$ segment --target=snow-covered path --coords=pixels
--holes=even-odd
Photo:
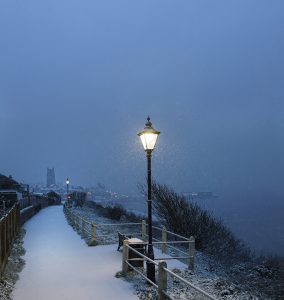
[[[67,223],[62,210],[62,206],[55,206],[46,208],[41,211],[25,224],[27,232],[24,241],[26,266],[21,273],[13,294],[13,300],[80,300],[121,299],[125,300],[132,299],[138,299],[130,285],[122,279],[118,279],[114,277],[115,273],[121,269],[121,253],[116,251],[116,245],[89,247],[84,242]]]

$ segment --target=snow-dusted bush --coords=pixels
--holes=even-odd
[[[198,250],[204,251],[223,261],[229,262],[240,259],[248,259],[250,255],[248,248],[238,239],[234,235],[223,223],[221,220],[216,218],[209,212],[203,209],[194,202],[188,201],[184,196],[177,193],[170,187],[154,182],[152,185],[153,208],[156,215],[159,219],[167,228],[169,230],[187,237],[194,236],[196,240],[196,246]],[[141,186],[142,192],[146,194],[145,186]]]
[[[105,207],[105,211],[104,216],[111,219],[116,220],[120,220],[123,215],[124,215],[125,211],[125,210],[121,205],[117,204],[113,206],[109,206]]]
[[[105,207],[102,205],[93,201],[87,201],[84,205],[93,209],[100,215],[107,218],[114,220],[122,220],[122,219],[128,222],[140,222],[142,218],[138,216],[131,212],[128,212],[122,205],[116,204],[112,206],[107,206]]]
[[[86,200],[86,193],[84,192],[79,191],[75,191],[70,194],[71,202],[72,200],[75,207],[80,206],[81,208],[84,204]]]

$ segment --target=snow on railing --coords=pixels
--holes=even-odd
[[[120,233],[126,236],[139,237],[145,242],[148,236],[147,233],[147,225],[145,220],[142,220],[142,222],[134,223],[97,223],[88,221],[73,211],[64,204],[64,211],[69,221],[77,231],[81,234],[83,238],[87,238],[90,240],[89,245],[98,245],[103,237],[105,243],[107,238],[112,238],[113,243],[117,241],[118,237],[116,229],[126,228],[127,229]],[[195,264],[195,241],[194,237],[187,238],[175,233],[169,231],[164,227],[153,226],[153,229],[159,232],[160,239],[156,238],[157,234],[153,238],[155,246],[160,247],[163,254],[169,253],[173,258],[181,260],[186,260],[189,268],[194,272]],[[137,232],[133,231],[137,226],[141,226],[141,231]],[[181,256],[176,254],[183,254]],[[172,237],[172,240],[168,239]],[[130,229],[131,226],[133,230]]]
[[[192,289],[198,294],[203,296],[207,299],[216,300],[213,296],[209,294],[200,288],[194,285],[187,280],[167,268],[166,258],[161,260],[157,259],[153,260],[148,257],[147,256],[131,246],[130,240],[124,240],[123,245],[122,268],[122,272],[123,276],[127,276],[129,269],[133,270],[144,278],[148,282],[157,289],[158,293],[158,300],[175,299],[167,292],[168,286],[168,275],[172,276],[184,284],[188,287]],[[149,262],[155,265],[155,269],[157,273],[158,279],[156,283],[149,279],[143,271],[135,267],[131,262],[134,261],[140,261]],[[132,258],[135,252],[135,258],[130,259],[130,252],[132,252]],[[139,243],[139,245],[147,245],[147,243]],[[155,242],[152,244],[155,245]],[[159,260],[159,262],[155,261]]]
[[[167,268],[166,260],[174,259],[183,260],[187,260],[188,266],[194,272],[195,256],[195,241],[194,237],[187,238],[175,233],[169,231],[164,227],[160,228],[155,226],[152,227],[161,233],[161,240],[153,238],[154,242],[152,244],[157,247],[161,246],[162,253],[165,254],[168,248],[183,254],[185,256],[174,256],[159,258],[152,260],[142,253],[129,245],[129,240],[124,240],[123,244],[122,267],[122,274],[126,277],[130,267],[158,290],[158,300],[173,299],[167,292],[168,276],[172,276],[208,299],[216,300],[214,297]],[[104,227],[112,228],[112,232],[114,227],[127,227],[128,230],[130,226],[141,226],[141,231],[136,234],[142,238],[140,245],[148,245],[145,241],[147,237],[147,225],[145,220],[139,223],[110,223],[98,224],[94,222],[90,222],[71,210],[71,209],[64,205],[64,211],[67,218],[73,227],[84,237],[90,237],[90,245],[97,245],[100,237],[113,237],[114,232],[111,234],[98,234],[98,230]],[[156,270],[158,274],[158,284],[148,279],[144,272],[136,268],[130,261],[136,261],[151,262],[156,266]],[[176,244],[187,245],[188,252],[186,252],[177,247],[173,246]],[[129,258],[129,251],[136,254],[136,258]],[[168,240],[168,236],[172,236],[175,240]],[[122,233],[125,235],[130,235],[127,233]]]
[[[91,222],[87,220],[78,214],[74,212],[69,208],[65,204],[64,211],[69,221],[78,232],[84,237],[90,239],[90,245],[97,245],[103,238],[105,242],[107,238],[117,240],[117,233],[118,229],[125,228],[129,231],[127,232],[123,232],[123,234],[132,236],[141,234],[137,227],[137,226],[141,226],[141,222],[135,223],[101,223]]]

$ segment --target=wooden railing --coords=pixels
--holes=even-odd
[[[102,241],[112,240],[115,242],[117,241],[118,237],[117,231],[122,231],[123,234],[132,236],[141,235],[141,223],[111,223],[107,224],[97,223],[93,221],[89,221],[73,211],[64,204],[64,212],[67,218],[70,223],[79,234],[84,238],[89,240],[90,244],[94,245],[101,244],[105,243]]]
[[[148,236],[147,233],[147,225],[145,219],[138,223],[113,223],[105,224],[92,222],[85,219],[66,205],[64,205],[64,212],[69,222],[82,237],[89,240],[89,245],[96,245],[105,243],[101,241],[111,240],[114,242],[118,242],[118,236],[117,231],[120,231],[123,235],[128,236],[136,237],[146,241]],[[194,271],[195,265],[195,241],[194,237],[187,238],[167,230],[165,227],[161,227],[153,226],[155,235],[153,244],[156,248],[161,248],[162,254],[169,254],[172,258],[168,257],[167,259],[176,259],[184,261],[188,264],[188,268]]]
[[[193,237],[187,238],[169,231],[164,227],[160,227],[152,226],[157,231],[154,239],[153,246],[161,249],[162,254],[166,254],[170,250],[181,253],[181,255],[170,256],[158,258],[154,260],[149,259],[146,255],[138,251],[130,245],[128,240],[124,240],[123,246],[122,265],[122,272],[124,276],[126,276],[130,267],[132,269],[137,273],[143,277],[158,290],[158,300],[173,299],[167,291],[168,279],[171,276],[193,290],[198,294],[206,299],[217,300],[214,297],[167,268],[166,260],[174,259],[187,260],[188,268],[194,271],[195,263],[195,240]],[[64,205],[64,212],[69,222],[81,236],[90,240],[93,245],[98,245],[100,238],[105,238],[116,237],[116,241],[118,241],[118,236],[116,231],[117,227],[124,228],[123,232],[125,235],[134,234],[129,232],[129,229],[134,227],[137,232],[137,226],[139,226],[140,231],[135,234],[144,241],[142,244],[147,246],[147,225],[144,219],[139,223],[120,223],[100,224],[93,222],[87,220],[74,211],[66,205]],[[143,271],[134,267],[130,262],[137,260],[152,262],[156,267],[158,278],[157,284],[148,279]],[[130,259],[129,256],[129,251],[135,253],[137,257]],[[109,228],[110,233],[104,234],[102,228]],[[181,244],[181,247],[176,246]]]
[[[17,203],[13,205],[13,207],[9,210],[7,210],[0,220],[0,276],[3,274],[12,245],[13,242],[19,230],[20,226],[20,215],[19,204]]]
[[[158,300],[173,300],[177,298],[172,297],[168,291],[168,282],[169,276],[173,276],[175,281],[179,281],[187,287],[195,292],[198,297],[202,297],[204,299],[216,300],[216,298],[200,288],[196,286],[184,278],[167,268],[167,264],[165,260],[153,260],[149,258],[144,254],[132,247],[128,240],[124,240],[123,246],[122,265],[122,275],[127,276],[129,269],[133,270],[145,279],[149,283],[157,289],[158,295]],[[134,267],[131,261],[136,261],[138,260],[148,262],[150,262],[155,265],[155,267],[157,274],[157,282],[154,282],[148,278],[143,270]],[[136,255],[136,258],[132,259],[129,258],[129,253],[130,251]],[[196,299],[195,295],[192,299]],[[155,242],[153,244],[155,247]]]

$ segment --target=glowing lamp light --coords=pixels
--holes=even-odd
[[[150,117],[148,117],[147,120],[145,128],[140,133],[139,131],[138,135],[140,138],[143,145],[145,151],[153,151],[155,147],[158,136],[161,133],[152,127],[152,123],[150,121]]]
[[[68,178],[67,178],[66,183],[68,186],[70,182]]]

